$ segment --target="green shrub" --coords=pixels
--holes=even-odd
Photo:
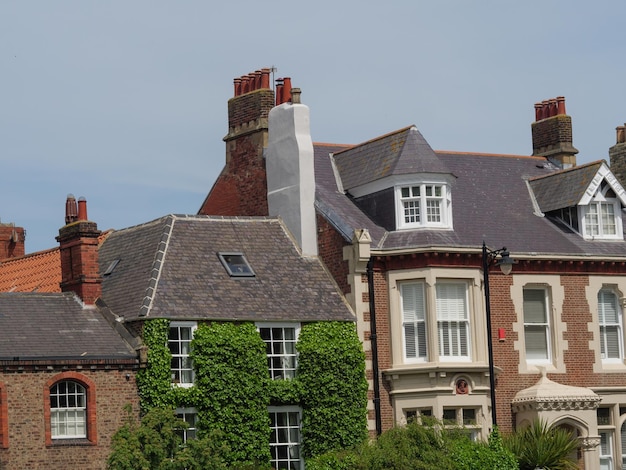
[[[544,468],[552,470],[573,470],[578,468],[575,456],[578,445],[576,437],[568,430],[558,427],[550,427],[545,421],[537,419],[529,426],[519,430],[504,439],[504,445],[516,456],[520,470],[532,470],[536,468]]]
[[[411,423],[404,427],[397,427],[385,432],[374,441],[366,442],[351,450],[334,451],[307,460],[307,470],[385,470],[390,469],[413,470],[464,470],[468,469],[481,470],[514,470],[518,468],[514,457],[502,447],[501,441],[497,432],[492,434],[489,444],[471,441],[462,429],[444,429],[439,422],[434,420],[425,424]]]

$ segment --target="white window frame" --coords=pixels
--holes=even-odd
[[[602,361],[608,363],[612,362],[621,363],[624,359],[623,321],[623,314],[619,294],[613,289],[604,287],[598,291],[598,321],[600,336],[600,353]],[[607,344],[608,338],[607,334],[609,327],[612,331],[614,328],[617,343],[618,357],[606,357]],[[615,321],[606,321],[606,316],[611,313],[603,306],[607,303],[601,301],[601,297],[608,296],[612,296],[614,300],[615,316]]]
[[[187,440],[196,439],[197,435],[197,412],[196,408],[186,408],[176,408],[175,413],[178,418],[187,423],[190,426],[179,430],[183,440],[186,444]]]
[[[397,229],[426,228],[450,228],[452,219],[451,212],[451,202],[449,184],[439,181],[426,181],[418,183],[395,185],[396,212]],[[436,195],[437,189],[441,193]]]
[[[603,183],[598,189],[591,200],[586,205],[579,205],[579,209],[580,229],[585,239],[623,239],[623,234],[621,208],[621,203],[618,197],[607,197],[606,195],[609,191],[613,192],[612,186]]]
[[[532,285],[525,285],[522,292],[523,298],[523,312],[524,334],[525,353],[526,361],[533,364],[544,364],[552,362],[552,317],[551,298],[549,290],[547,287]],[[530,313],[527,309],[527,304],[526,293],[530,291],[540,291],[543,295],[543,321],[532,321],[529,317]],[[545,338],[545,357],[530,357],[529,351],[529,330],[542,331]]]
[[[301,431],[302,411],[300,407],[294,406],[285,406],[283,407],[268,407],[268,411],[270,418],[270,427],[271,431],[270,438],[271,463],[273,468],[305,469],[301,451]],[[279,424],[277,419],[279,415],[287,415],[287,420],[282,421],[287,424]],[[284,447],[287,451],[285,456]],[[293,423],[294,418],[297,422]],[[284,464],[288,464],[285,468]]]
[[[428,362],[428,330],[427,311],[425,286],[423,281],[412,281],[399,283],[401,313],[402,319],[403,355],[405,362]]]
[[[168,347],[172,356],[172,363],[170,367],[171,373],[171,382],[174,386],[185,387],[192,387],[195,381],[195,373],[193,368],[193,364],[190,357],[191,345],[195,331],[197,328],[197,323],[188,321],[172,321],[169,326],[168,335]],[[175,340],[170,339],[171,331],[175,327],[180,333],[180,329],[190,329],[190,334],[189,339],[181,339],[180,336]],[[180,378],[184,377],[183,371],[190,371],[190,381],[181,381]],[[173,362],[179,360],[181,365],[186,363],[187,367],[182,365],[178,367],[173,367]],[[178,352],[174,352],[172,347],[173,343],[178,345]],[[177,374],[179,378],[177,382],[176,378]]]
[[[266,350],[269,374],[271,378],[275,380],[288,380],[295,378],[298,362],[298,356],[296,346],[301,327],[300,323],[275,322],[277,323],[264,322],[256,324],[257,330],[266,344]],[[273,338],[273,329],[283,329],[282,338]],[[293,339],[285,339],[284,329],[294,330]],[[270,329],[271,338],[267,340],[263,338],[262,329]]]
[[[438,353],[440,361],[471,361],[472,353],[470,315],[470,305],[467,282],[459,280],[437,280],[435,287],[436,304],[435,313],[437,321]],[[440,294],[451,287],[462,290],[462,296],[445,298]]]
[[[599,461],[599,470],[614,470],[614,455],[613,457],[614,448],[613,441],[614,437],[614,433],[612,430],[604,429],[599,430],[600,441],[600,445],[598,447]]]
[[[60,380],[50,387],[50,425],[52,439],[68,439],[87,438],[87,388],[75,380]],[[63,385],[65,390],[58,390]]]

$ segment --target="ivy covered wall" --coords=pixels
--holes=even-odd
[[[199,324],[194,336],[191,355],[195,372],[195,384],[190,388],[172,387],[170,375],[171,354],[167,345],[169,326],[168,319],[155,319],[144,322],[143,338],[147,348],[147,366],[138,373],[137,380],[142,411],[146,412],[152,408],[195,407],[198,413],[198,432],[200,436],[215,429],[221,430],[231,450],[232,462],[265,463],[270,461],[270,429],[267,406],[272,405],[280,406],[295,405],[302,407],[302,452],[305,457],[312,457],[331,450],[350,447],[363,441],[367,435],[367,382],[365,378],[365,357],[353,322],[317,322],[303,325],[296,346],[298,353],[298,366],[296,376],[293,380],[271,380],[268,370],[265,345],[252,322]]]

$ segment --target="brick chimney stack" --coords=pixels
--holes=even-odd
[[[572,129],[572,118],[565,113],[565,97],[557,97],[557,98],[546,100],[535,104],[535,115],[536,121],[531,125],[533,148],[533,156],[541,156],[545,157],[553,163],[563,168],[568,168],[576,166],[576,155],[579,151],[573,146]]]
[[[101,284],[102,280],[99,274],[98,255],[98,240],[101,233],[97,228],[97,224],[88,220],[87,213],[87,204],[85,198],[79,198],[78,204],[71,193],[66,199],[66,213],[65,217],[66,225],[59,229],[59,234],[56,238],[60,245],[62,279],[60,284],[62,292],[75,292],[85,304],[92,305],[101,294]]]
[[[609,149],[610,168],[622,186],[626,187],[626,123],[622,126],[618,126],[616,129],[616,144]]]
[[[21,227],[15,227],[15,225],[11,223],[7,224],[0,223],[0,260],[20,257],[25,255],[25,230]]]
[[[268,216],[266,165],[263,151],[268,141],[268,114],[273,107],[290,99],[291,83],[289,78],[277,79],[276,98],[274,91],[270,87],[270,68],[265,68],[234,79],[234,95],[228,102],[228,133],[224,138],[226,145],[226,161],[225,166],[199,210],[199,214],[233,216]]]

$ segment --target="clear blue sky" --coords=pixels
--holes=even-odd
[[[140,224],[169,213],[196,213],[223,165],[228,100],[232,95],[232,79],[263,67],[277,66],[277,76],[290,76],[310,108],[313,141],[355,144],[414,123],[434,149],[519,154],[531,154],[530,124],[534,119],[534,102],[565,95],[568,114],[572,116],[579,163],[608,158],[608,148],[615,144],[615,127],[626,122],[626,63],[624,59],[626,4],[623,0],[584,1],[560,0],[526,2],[418,0],[379,2],[360,0],[300,2],[251,1],[3,0],[0,4],[0,221],[27,228],[26,252],[54,247],[58,229],[64,222],[64,204],[67,193],[87,197],[89,216],[102,230]]]

